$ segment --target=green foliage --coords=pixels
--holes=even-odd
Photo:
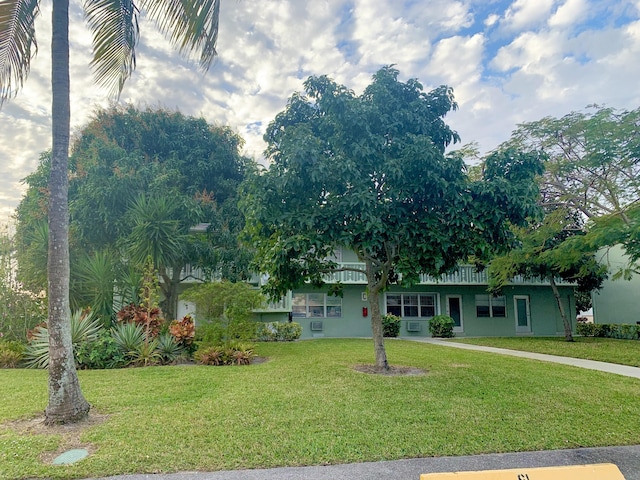
[[[585,323],[581,322],[576,324],[576,333],[581,336],[595,336],[595,334],[596,324],[592,323]]]
[[[25,346],[23,343],[19,342],[0,338],[0,368],[15,368],[20,364],[24,356]]]
[[[386,314],[382,316],[383,333],[384,337],[398,337],[399,335],[401,323],[401,318],[395,315],[391,314]]]
[[[265,342],[288,341],[294,341],[299,339],[302,333],[302,326],[296,322],[267,322],[265,323],[257,323],[256,336],[257,340]]]
[[[576,333],[582,336],[589,337],[593,337],[621,339],[638,340],[640,339],[640,325],[626,324],[605,324],[583,323],[578,323],[576,327]]]
[[[354,251],[362,265],[357,271],[367,275],[369,302],[376,302],[380,291],[392,283],[416,284],[423,273],[437,277],[454,269],[471,255],[484,259],[512,244],[511,224],[523,224],[537,209],[535,202],[538,191],[533,178],[542,172],[541,154],[506,150],[490,156],[483,176],[475,181],[470,178],[461,155],[444,155],[445,148],[460,138],[444,121],[444,115],[457,108],[451,87],[442,86],[426,93],[418,80],[398,81],[399,71],[387,65],[374,74],[371,84],[359,95],[325,76],[309,77],[304,83],[305,93],[293,93],[284,110],[269,124],[265,136],[269,169],[248,176],[241,205],[247,219],[245,233],[257,250],[255,270],[270,275],[264,291],[274,300],[305,283],[321,288],[328,275],[342,267],[332,260],[334,249],[345,248]],[[376,311],[371,323],[378,367],[386,368],[381,320]]]
[[[32,329],[38,324],[46,320],[47,312],[46,299],[40,295],[36,295],[23,288],[16,275],[15,262],[18,249],[17,236],[9,234],[6,230],[0,228],[0,339],[22,341],[26,340],[28,331]]]
[[[640,144],[638,130],[640,119],[640,107],[626,112],[606,107],[592,106],[592,110],[585,112],[572,112],[560,118],[546,117],[538,121],[520,124],[507,145],[525,149],[544,150],[548,155],[545,174],[541,180],[544,204],[561,206],[581,218],[588,231],[586,236],[573,239],[575,245],[580,244],[593,251],[601,247],[622,244],[630,260],[627,272],[639,271],[637,263],[640,258],[640,244],[637,240],[640,227],[640,207],[637,202],[640,197]]]
[[[177,361],[182,356],[186,356],[186,350],[171,333],[162,333],[157,338],[157,350],[163,364],[171,364]]]
[[[113,327],[111,331],[113,338],[120,349],[125,355],[130,356],[137,350],[139,346],[145,342],[145,331],[142,325],[134,323],[122,323]]]
[[[429,320],[429,331],[433,337],[450,338],[455,336],[453,331],[454,325],[454,320],[450,317],[446,315],[436,315]]]
[[[102,329],[92,341],[80,343],[76,351],[77,367],[83,369],[105,369],[118,368],[124,366],[127,362],[124,354],[118,343],[109,330]]]
[[[70,317],[71,335],[73,352],[77,362],[77,350],[81,344],[94,341],[97,337],[102,327],[100,319],[94,316],[92,312],[85,313],[77,309]],[[49,362],[49,333],[46,326],[36,327],[34,335],[25,350],[25,355],[26,366],[30,368],[40,368],[44,369],[48,368]]]
[[[192,287],[183,293],[182,298],[195,303],[199,323],[196,328],[196,336],[199,341],[212,345],[224,344],[233,341],[250,341],[255,337],[256,327],[253,314],[253,310],[264,304],[264,297],[258,290],[243,282],[237,283],[222,281],[220,282],[206,283]]]

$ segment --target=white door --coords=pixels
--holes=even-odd
[[[461,295],[446,295],[446,314],[454,320],[454,327],[453,331],[456,333],[463,333],[463,322],[462,303],[462,299]]]
[[[515,323],[516,333],[531,333],[531,322],[530,315],[529,296],[523,295],[515,295],[514,298]]]

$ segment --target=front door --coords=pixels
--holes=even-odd
[[[514,298],[514,304],[516,327],[516,333],[531,333],[531,322],[530,315],[529,296],[521,295],[515,295]]]
[[[446,307],[447,315],[454,320],[454,327],[453,331],[456,333],[463,333],[463,323],[462,306],[461,295],[446,295]]]

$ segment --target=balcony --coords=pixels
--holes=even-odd
[[[427,275],[421,275],[419,285],[466,285],[475,286],[488,284],[488,278],[486,270],[479,272],[471,265],[461,265],[457,270],[451,273],[443,275],[438,278]],[[325,281],[329,283],[358,284],[367,285],[366,277],[364,273],[365,267],[365,263],[340,263],[341,268],[350,269],[344,271],[336,272],[325,276]],[[526,279],[521,276],[512,278],[511,285],[519,285],[542,286],[549,285],[548,281],[540,278]],[[570,286],[574,284],[560,279],[556,279],[556,284],[564,286]]]

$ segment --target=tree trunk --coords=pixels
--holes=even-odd
[[[174,266],[171,271],[171,277],[167,274],[166,269],[163,269],[162,277],[163,281],[161,285],[162,295],[163,293],[162,309],[164,318],[169,321],[177,319],[178,295],[178,289],[181,278],[182,266]]]
[[[382,286],[380,282],[376,282],[371,261],[366,261],[366,265],[368,284],[368,294],[372,333],[374,345],[375,361],[376,369],[383,371],[389,370],[389,364],[388,364],[384,342],[383,328],[379,303],[379,293]]]
[[[567,316],[563,303],[553,276],[549,276],[550,284],[558,306],[561,316],[563,322],[565,337],[566,342],[573,342],[572,329],[571,324]]]
[[[49,184],[49,239],[48,272],[49,305],[48,320],[49,342],[49,398],[45,413],[45,425],[76,422],[87,416],[90,406],[83,396],[79,384],[72,347],[69,299],[69,286],[70,276],[68,231],[69,227],[68,208],[68,182],[67,173],[70,125],[68,10],[69,0],[53,0],[52,27],[53,31],[52,44],[52,156]]]

